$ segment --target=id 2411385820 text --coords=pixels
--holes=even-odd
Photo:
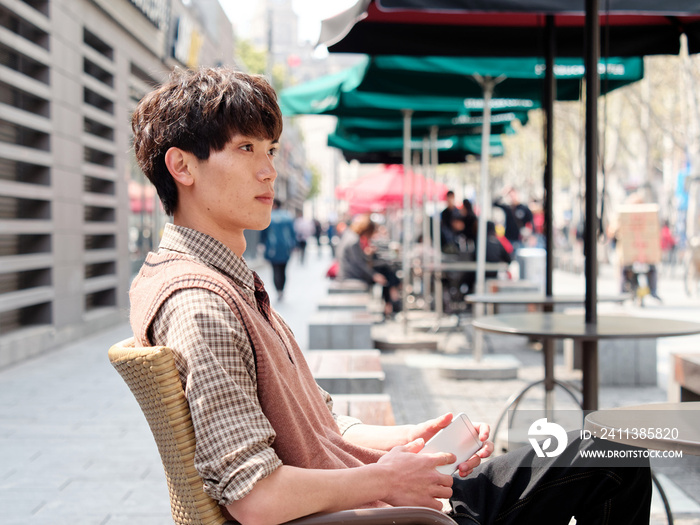
[[[647,439],[670,439],[677,440],[679,437],[679,429],[670,427],[664,428],[659,427],[639,428],[622,427],[618,428],[603,428],[597,431],[581,430],[580,435],[581,439],[588,439],[595,438],[607,440],[626,439],[642,440]]]

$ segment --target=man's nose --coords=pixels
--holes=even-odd
[[[262,180],[269,180],[274,181],[277,177],[277,173],[276,169],[272,160],[268,158],[266,158],[265,162],[260,168],[258,172],[258,177]]]

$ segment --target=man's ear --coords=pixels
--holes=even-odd
[[[192,159],[192,155],[176,147],[170,147],[165,154],[165,164],[173,178],[176,182],[184,186],[190,186],[195,181],[190,171],[190,163]]]

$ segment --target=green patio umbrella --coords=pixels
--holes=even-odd
[[[412,136],[428,136],[433,126],[438,128],[439,136],[480,134],[484,122],[483,115],[474,115],[464,112],[457,115],[443,115],[419,116],[411,119],[411,130]],[[351,134],[363,137],[386,136],[390,134],[400,135],[403,129],[403,119],[387,117],[353,117],[343,116],[339,118],[335,134]],[[517,120],[522,125],[526,125],[528,121],[528,112],[524,111],[493,113],[491,117],[491,134],[494,135],[515,133],[511,123]]]
[[[347,161],[357,160],[362,163],[402,164],[402,145],[393,143],[402,135],[403,119],[387,117],[378,118],[366,117],[339,117],[335,132],[328,137],[328,145],[339,148]],[[483,123],[483,116],[464,113],[456,116],[421,116],[411,119],[411,137],[429,137],[433,128],[437,128],[437,136],[441,143],[438,148],[440,163],[463,163],[467,156],[479,160],[481,153],[480,147],[481,141],[480,136]],[[511,124],[517,119],[524,126],[528,121],[528,113],[523,111],[492,114],[491,120],[491,140],[490,155],[502,156],[502,146],[499,139],[492,138],[499,135],[516,133]],[[412,150],[420,150],[423,143],[412,138]],[[370,145],[366,144],[370,138],[379,138],[382,145],[376,144]],[[469,136],[469,139],[453,139],[457,136]],[[391,136],[393,141],[387,144],[385,140]]]
[[[541,107],[542,95],[542,83],[545,73],[544,59],[535,57],[495,58],[385,55],[371,57],[362,81],[357,87],[358,91],[412,95],[429,93],[443,97],[482,100],[482,90],[475,78],[493,77],[503,79],[494,89],[493,99],[520,101],[524,99],[533,101],[536,107]],[[633,58],[609,58],[599,63],[598,70],[603,81],[602,94],[639,80],[643,75],[643,59]],[[581,81],[585,75],[583,60],[578,58],[556,58],[554,64],[554,75],[557,82],[557,100],[576,100],[580,98]]]
[[[483,92],[477,78],[493,77],[502,79],[492,94],[491,112],[510,111],[525,111],[541,107],[542,90],[545,68],[543,58],[497,58],[374,56],[364,58],[353,67],[283,90],[280,95],[280,105],[284,115],[319,114],[359,117],[363,116],[378,117],[395,115],[397,111],[411,109],[417,119],[421,114],[458,113],[465,110],[470,113],[482,113],[484,109]],[[643,61],[637,58],[610,58],[598,66],[603,80],[602,93],[608,92],[640,79],[643,75]],[[585,74],[582,60],[575,58],[556,59],[554,70],[557,86],[557,100],[579,100],[581,82]]]
[[[383,152],[402,151],[404,144],[403,137],[399,135],[369,136],[363,136],[358,134],[346,133],[336,128],[336,132],[328,135],[328,145],[346,151],[357,153]],[[434,146],[438,153],[456,151],[461,153],[465,156],[470,154],[479,156],[482,152],[482,137],[478,135],[453,135],[439,137]],[[490,156],[502,156],[504,151],[503,145],[499,135],[490,135],[488,150]],[[424,140],[410,140],[410,151],[422,151],[424,147]]]
[[[403,145],[403,119],[386,117],[344,117],[338,117],[335,131],[328,136],[328,145],[340,149],[347,160],[359,160],[366,163],[376,163],[391,164],[401,163],[401,156]],[[471,115],[464,113],[456,116],[448,115],[423,116],[411,119],[411,136],[418,139],[412,139],[411,150],[422,150],[424,145],[420,137],[429,137],[433,129],[437,128],[437,138],[434,145],[439,156],[439,163],[457,163],[464,162],[466,156],[471,155],[478,158],[482,154],[481,141],[481,128],[484,122],[483,115]],[[503,146],[499,135],[516,133],[511,124],[516,120],[525,125],[528,121],[528,112],[514,112],[496,113],[491,116],[491,134],[489,154],[493,156],[503,156]]]
[[[472,89],[472,96],[453,93],[447,95],[440,93],[436,86],[426,81],[426,75],[424,71],[413,74],[408,81],[416,85],[412,90],[403,92],[398,90],[383,89],[367,89],[368,86],[376,86],[378,80],[391,87],[391,77],[395,76],[400,65],[395,62],[389,63],[390,68],[383,69],[384,57],[365,57],[354,66],[334,74],[324,76],[311,81],[284,89],[280,94],[279,103],[282,111],[286,116],[319,114],[341,116],[393,117],[402,110],[411,109],[416,116],[434,116],[438,114],[480,113],[484,110],[481,96]],[[539,107],[536,101],[522,97],[494,101],[494,111],[526,111]],[[422,86],[424,91],[417,90],[417,86]]]

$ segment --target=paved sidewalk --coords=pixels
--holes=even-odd
[[[3,515],[0,521],[7,524],[172,524],[164,474],[156,447],[145,419],[129,390],[108,362],[106,352],[111,344],[131,335],[129,326],[122,325],[0,372],[0,507]]]
[[[133,396],[106,359],[108,346],[131,335],[125,322],[113,328],[0,372],[0,524],[45,524],[148,525],[171,524],[167,490],[160,460],[148,426]],[[493,341],[497,352],[514,353],[523,363],[518,379],[505,381],[459,381],[442,379],[424,352],[403,351],[382,354],[387,390],[391,395],[398,423],[417,422],[447,411],[465,411],[474,419],[494,423],[508,396],[528,381],[541,378],[541,355],[528,347],[525,340],[504,336]],[[288,283],[284,301],[278,302],[271,292],[272,303],[286,319],[304,349],[308,343],[308,319],[327,290],[326,270],[330,262],[330,253],[310,246],[303,266],[295,256],[288,269]],[[698,347],[698,339],[679,338],[659,342],[660,383],[657,387],[625,389],[608,387],[601,390],[601,407],[666,400],[667,354],[675,348]],[[634,313],[690,319],[697,316],[700,303],[673,296],[677,291],[675,282],[661,283],[661,294],[676,306],[652,305]],[[700,461],[668,475],[696,499],[700,493]],[[581,277],[558,273],[554,279],[562,293],[583,289]],[[459,333],[448,339],[441,352],[462,352],[466,342]],[[676,523],[700,525],[699,515],[684,513]],[[272,277],[268,267],[262,263],[257,269],[270,290]],[[559,355],[557,376],[577,378],[564,368]],[[541,393],[534,390],[528,404],[541,407]],[[693,509],[688,497],[682,491],[674,501]],[[557,406],[563,407],[569,401],[558,395]],[[613,281],[612,275],[601,275],[602,282]]]

